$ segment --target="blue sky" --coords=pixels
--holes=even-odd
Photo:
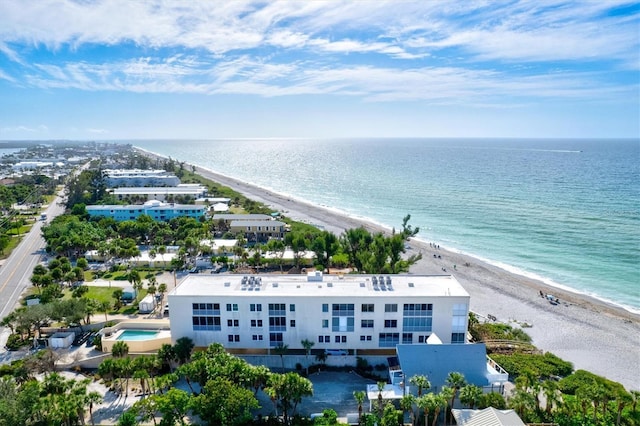
[[[426,1],[185,1],[1,0],[0,5],[0,139],[70,139],[320,137],[640,137],[640,3],[620,0]]]

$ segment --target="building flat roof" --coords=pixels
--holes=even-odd
[[[86,209],[95,211],[106,210],[175,210],[179,209],[196,210],[203,210],[206,208],[202,205],[184,204],[171,204],[149,205],[90,205],[86,206]]]
[[[207,190],[206,188],[201,186],[194,187],[190,186],[178,186],[176,187],[121,187],[112,189],[111,192],[116,195],[120,194],[195,194],[197,195]]]
[[[373,275],[323,275],[319,273],[311,273],[307,275],[289,275],[271,274],[249,275],[234,274],[216,275],[188,275],[168,294],[179,296],[213,296],[260,297],[277,296],[298,297],[331,296],[340,297],[356,295],[360,296],[385,298],[418,296],[423,297],[469,297],[468,293],[452,275],[376,275],[376,282],[373,281]]]
[[[223,219],[228,221],[233,220],[272,220],[272,217],[270,215],[260,214],[215,214],[213,218],[215,220]]]

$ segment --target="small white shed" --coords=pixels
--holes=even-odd
[[[57,332],[49,337],[49,348],[66,348],[70,347],[73,342],[75,338],[75,332]]]
[[[153,311],[155,306],[153,296],[154,295],[148,294],[139,302],[138,310],[139,308],[139,313],[144,314],[145,314],[149,313]]]

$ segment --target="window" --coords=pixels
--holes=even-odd
[[[385,312],[397,312],[397,304],[385,304]]]
[[[403,331],[413,331],[432,332],[432,317],[404,317],[403,320]]]
[[[399,344],[399,333],[380,333],[379,336],[379,347],[394,347]]]
[[[261,341],[263,340],[263,336],[261,335],[253,335],[252,337],[254,341]]]
[[[456,304],[453,306],[452,327],[452,333],[466,333],[468,320],[467,313],[467,304]]]
[[[295,312],[295,304],[290,304],[289,307],[289,311],[291,312]]]
[[[273,346],[278,346],[282,345],[283,339],[283,334],[281,333],[270,333],[270,346],[275,347]]]
[[[433,304],[404,304],[403,309],[403,331],[407,332],[411,331],[426,332],[432,332],[432,324]]]
[[[418,335],[418,343],[426,343],[429,336],[420,335],[419,337]]]
[[[286,317],[269,317],[269,330],[272,331],[286,331]]]
[[[328,304],[322,304],[322,312],[328,312]]]
[[[296,326],[295,321],[296,320],[290,320],[290,327],[292,327],[292,328]]]
[[[253,312],[260,312],[262,311],[262,307],[261,304],[250,304],[250,311]]]
[[[207,316],[220,315],[220,303],[192,303],[192,309],[193,315],[200,316]]]
[[[397,320],[385,320],[384,327],[387,328],[397,328]]]
[[[467,305],[465,304],[454,304],[453,309],[453,315],[456,316],[467,316]]]
[[[411,333],[403,333],[402,336],[402,343],[405,344],[412,344],[413,342],[413,334]]]
[[[226,304],[226,310],[229,311],[238,311],[238,304]]]
[[[342,343],[346,343],[347,341],[347,336],[341,336],[341,341]]]
[[[365,341],[366,337],[365,335],[361,335],[360,337],[360,341]]]
[[[240,342],[240,336],[238,335],[228,335],[228,342]]]
[[[335,316],[353,316],[354,314],[354,304],[333,304],[332,307],[332,315]]]
[[[368,319],[370,320],[361,320],[361,328],[374,328],[374,320]]]
[[[251,327],[255,328],[256,327],[262,327],[263,325],[263,321],[261,320],[257,320],[253,319],[252,321],[251,319]]]
[[[464,316],[453,316],[452,319],[452,331],[458,333],[462,332],[462,333],[466,332],[467,318]]]
[[[239,327],[239,321],[238,319],[232,320],[233,319],[228,319],[227,323],[228,327]]]
[[[269,315],[278,316],[282,316],[286,315],[286,305],[284,304],[270,304],[268,305],[269,309]]]
[[[324,328],[328,328],[329,326],[329,320],[327,319],[323,319],[322,322],[322,327]]]
[[[354,331],[354,317],[332,317],[332,331],[337,332],[350,332]]]
[[[336,335],[335,338],[335,343],[340,343],[341,339],[341,336]]]
[[[354,304],[332,304],[332,331],[345,332],[354,331],[354,325],[355,321],[354,314]]]
[[[361,312],[374,312],[374,304],[362,304],[361,307]]]
[[[404,304],[403,308],[403,312],[404,316],[432,316],[433,304]]]
[[[320,335],[319,337],[318,335],[318,342],[320,343],[324,343],[324,336]]]
[[[325,335],[325,343],[329,343],[330,341],[330,337],[329,335]]]
[[[217,331],[221,330],[221,321],[220,317],[208,316],[192,316],[192,326],[194,331]]]
[[[453,344],[457,344],[464,343],[465,339],[465,333],[452,333],[451,338],[451,343]]]

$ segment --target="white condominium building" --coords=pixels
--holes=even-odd
[[[103,174],[108,187],[114,187],[131,186],[136,187],[153,185],[160,186],[175,186],[180,184],[180,179],[173,174],[162,170],[150,170],[128,169],[104,169]]]
[[[318,271],[304,275],[189,275],[168,294],[172,338],[190,337],[198,347],[204,347],[214,342],[222,343],[230,352],[247,353],[268,353],[269,349],[281,345],[287,345],[289,349],[302,349],[301,340],[314,341],[314,349],[336,350],[341,352],[354,351],[358,354],[393,354],[397,344],[424,344],[434,332],[443,343],[466,343],[467,322],[470,296],[453,276],[387,275],[324,275]]]

